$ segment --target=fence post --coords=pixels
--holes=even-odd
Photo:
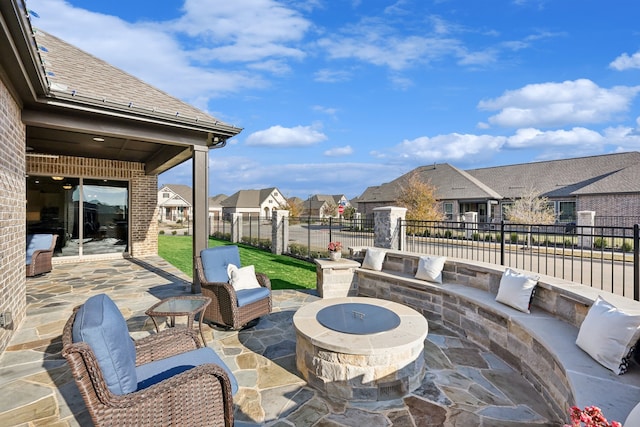
[[[404,219],[406,214],[407,208],[395,207],[388,206],[388,207],[373,208],[374,218],[374,246],[376,247],[392,249],[400,246],[400,242],[403,238],[398,227],[398,219]]]
[[[242,226],[243,228],[242,219],[242,213],[231,213],[231,242],[236,243],[240,242],[242,238]]]
[[[640,242],[640,224],[635,224],[633,228],[633,238],[634,264],[633,268],[634,274],[634,300],[640,301]]]
[[[504,257],[505,259],[505,232],[504,228],[505,222],[504,220],[501,220],[500,225],[500,265],[504,266],[505,264]]]
[[[272,210],[272,238],[271,249],[272,253],[280,255],[284,253],[288,252],[289,230],[288,224],[289,212],[288,210]]]
[[[330,217],[329,217],[329,242],[331,242],[333,241],[332,234],[332,225],[333,227],[332,220],[334,218]]]

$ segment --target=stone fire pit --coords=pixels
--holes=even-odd
[[[333,399],[367,401],[387,400],[400,397],[414,390],[420,385],[425,373],[424,354],[424,343],[428,330],[427,321],[420,313],[406,306],[393,302],[372,298],[348,297],[319,300],[302,307],[295,314],[293,320],[297,335],[296,352],[297,368],[309,384]]]

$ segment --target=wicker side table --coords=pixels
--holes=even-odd
[[[206,308],[211,302],[211,298],[204,296],[180,296],[176,297],[171,297],[161,300],[146,311],[145,314],[151,317],[157,332],[159,332],[159,326],[156,317],[169,317],[169,327],[175,327],[175,316],[187,316],[187,327],[192,329],[195,317],[199,312],[198,323],[198,328],[204,345],[207,346],[202,329],[202,317]]]

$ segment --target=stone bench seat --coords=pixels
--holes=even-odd
[[[405,304],[421,312],[430,321],[440,323],[464,336],[495,354],[515,368],[540,391],[542,397],[556,412],[559,418],[568,421],[568,408],[573,405],[580,407],[595,405],[601,408],[607,419],[624,422],[630,412],[640,401],[640,366],[633,362],[626,374],[618,375],[602,366],[575,344],[580,325],[590,306],[599,294],[614,305],[631,312],[640,312],[640,303],[627,298],[548,276],[541,276],[532,302],[531,313],[526,314],[494,300],[505,268],[497,265],[458,259],[447,259],[443,272],[443,285],[414,278],[420,254],[388,250],[382,272],[360,268],[355,271],[358,295],[381,298]]]

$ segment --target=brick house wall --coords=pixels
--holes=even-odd
[[[595,211],[597,217],[607,216],[616,217],[629,217],[628,223],[616,223],[617,226],[633,227],[635,221],[640,215],[640,194],[603,194],[601,195],[580,195],[576,204],[577,211]]]
[[[15,330],[25,317],[26,309],[26,291],[25,260],[26,234],[25,201],[26,188],[25,171],[25,151],[26,129],[21,120],[21,106],[12,96],[6,85],[0,79],[0,153],[0,217],[0,285],[0,313],[11,313],[13,320],[13,324],[6,328],[0,328],[0,354],[5,350]]]
[[[157,175],[145,175],[143,163],[63,156],[57,158],[47,158],[33,157],[27,159],[27,174],[48,176],[55,175],[74,177],[110,179],[130,182],[129,207],[130,234],[129,245],[129,254],[134,257],[139,257],[158,254],[157,190]]]

